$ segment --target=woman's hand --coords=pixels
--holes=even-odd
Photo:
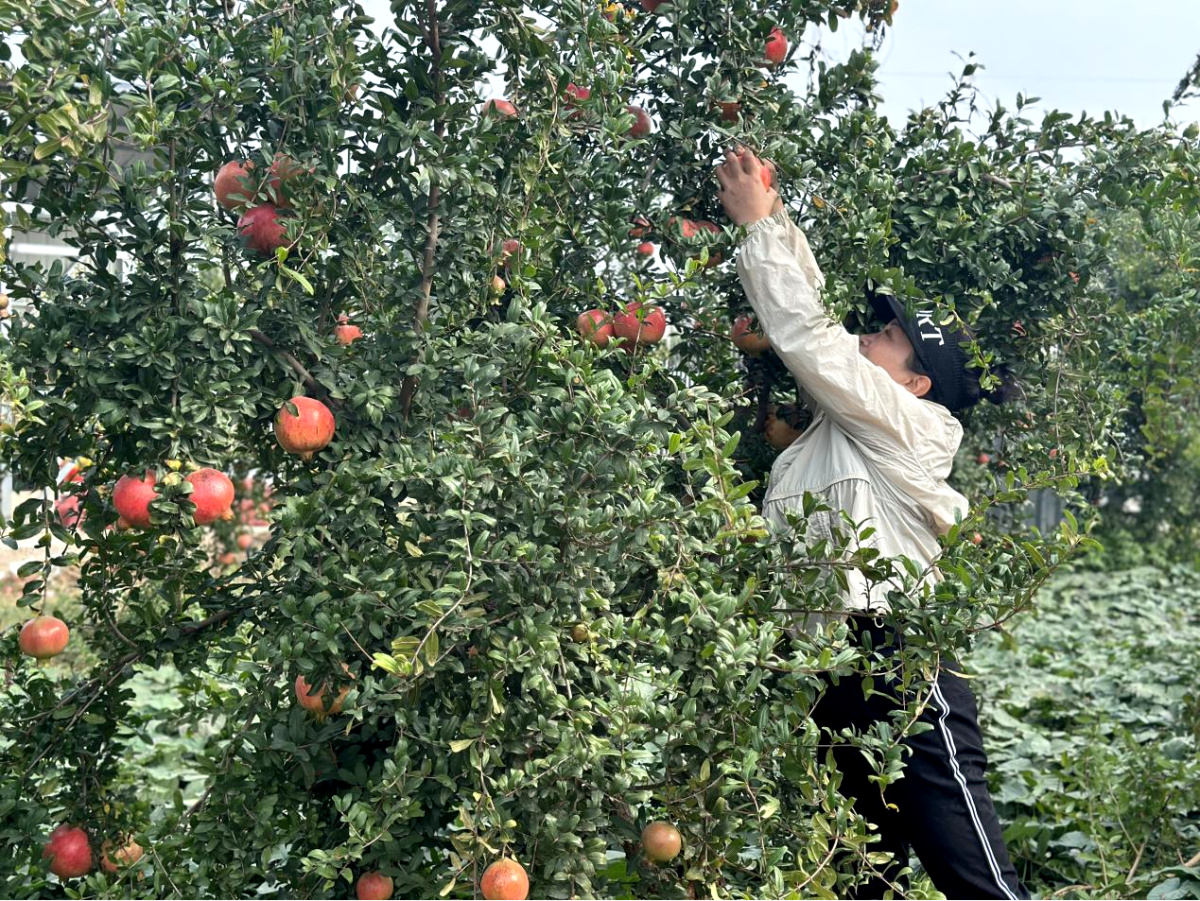
[[[774,167],[768,167],[750,150],[740,147],[726,152],[726,161],[717,167],[716,173],[720,186],[718,194],[727,215],[736,225],[743,226],[763,218],[782,207],[782,201],[774,187],[767,187],[762,173],[767,172],[767,181],[773,184]]]

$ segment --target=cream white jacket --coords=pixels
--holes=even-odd
[[[799,511],[805,491],[823,499],[834,511],[809,518],[809,536],[814,540],[830,536],[830,526],[842,527],[838,510],[876,531],[863,542],[888,557],[905,556],[915,561],[930,581],[940,578],[931,564],[941,549],[936,538],[968,511],[968,501],[945,482],[962,438],[962,426],[944,406],[917,398],[892,380],[885,370],[860,355],[857,337],[833,321],[819,299],[825,280],[803,234],[784,209],[749,225],[737,259],[739,277],[766,337],[813,407],[814,421],[773,464],[762,514],[776,528],[786,528],[785,510]],[[850,571],[848,609],[887,610],[887,583],[870,589],[860,572]]]

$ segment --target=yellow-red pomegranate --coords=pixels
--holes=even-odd
[[[518,862],[508,858],[502,858],[489,865],[481,878],[480,887],[483,897],[489,901],[523,901],[528,897],[529,883],[526,871]]]
[[[664,863],[671,861],[679,854],[682,846],[682,839],[678,830],[672,825],[663,821],[655,821],[646,826],[643,831],[641,838],[643,849],[647,857],[655,862]]]
[[[358,880],[356,886],[356,893],[359,901],[387,901],[392,898],[393,886],[393,880],[377,871],[362,874]]]
[[[338,319],[338,324],[335,328],[335,335],[336,339],[340,345],[346,346],[363,337],[363,331],[356,325],[350,324],[349,317],[343,314]]]
[[[286,452],[299,454],[304,460],[311,459],[314,453],[324,448],[332,439],[336,424],[333,414],[325,404],[312,398],[297,395],[289,401],[298,409],[298,415],[291,413],[286,405],[280,409],[275,420],[275,432],[278,442]]]
[[[770,343],[764,335],[758,331],[752,316],[742,316],[736,320],[731,331],[731,337],[735,346],[744,352],[752,356],[757,356],[770,349]]]
[[[197,525],[208,524],[224,516],[231,508],[234,497],[234,487],[232,481],[222,472],[209,468],[204,468],[187,475],[186,480],[194,486],[189,500],[196,506],[192,517]]]
[[[19,646],[22,653],[40,660],[51,658],[62,652],[69,642],[69,629],[63,621],[54,616],[45,615],[32,618],[25,623],[19,634]]]
[[[490,99],[483,106],[482,112],[485,116],[490,113],[505,117],[518,117],[517,107],[509,101],[504,99]]]
[[[296,678],[294,688],[296,697],[301,706],[321,719],[329,715],[340,713],[343,708],[345,699],[349,692],[349,686],[343,687],[327,709],[325,705],[326,683],[321,683],[315,692],[302,674]],[[351,673],[349,667],[343,662],[342,667],[347,674]]]
[[[142,846],[131,839],[124,846],[112,852],[112,841],[105,841],[102,845],[101,867],[107,872],[113,874],[118,873],[120,869],[134,865],[140,860],[144,852]]]
[[[113,491],[113,500],[114,506],[120,517],[131,527],[147,528],[151,526],[149,506],[151,501],[157,497],[155,489],[156,475],[151,469],[141,479],[129,474],[120,477]]]
[[[803,433],[803,429],[797,429],[784,418],[779,415],[779,409],[773,406],[767,417],[765,425],[765,435],[768,442],[773,447],[778,450],[786,449]]]
[[[224,164],[218,172],[214,181],[214,190],[218,204],[224,208],[233,211],[246,208],[257,193],[257,187],[250,176],[255,164],[251,161],[232,160]]]

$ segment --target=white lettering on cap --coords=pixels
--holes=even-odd
[[[941,328],[935,324],[932,319],[933,315],[932,311],[918,311],[916,315],[916,322],[923,340],[928,341],[937,338],[939,346],[943,346],[945,342]],[[933,331],[925,331],[926,327]]]

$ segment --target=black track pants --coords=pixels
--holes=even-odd
[[[871,851],[889,851],[897,855],[881,876],[856,889],[856,898],[880,898],[895,880],[893,875],[907,863],[909,849],[915,852],[937,889],[949,899],[1026,899],[1030,897],[1018,879],[1003,842],[999,821],[985,783],[986,762],[973,694],[965,680],[944,668],[919,719],[934,728],[904,740],[912,753],[907,755],[903,777],[888,787],[882,800],[878,784],[867,781],[873,770],[856,747],[835,746],[834,755],[842,775],[841,794],[855,799],[855,810],[878,827],[882,840],[871,844]],[[862,731],[897,707],[895,697],[877,694],[864,700],[861,678],[850,677],[830,685],[812,713],[816,723],[835,734],[847,726]],[[860,629],[871,634],[873,646],[888,653],[891,634],[872,624]],[[876,690],[887,691],[881,679],[876,679]]]

